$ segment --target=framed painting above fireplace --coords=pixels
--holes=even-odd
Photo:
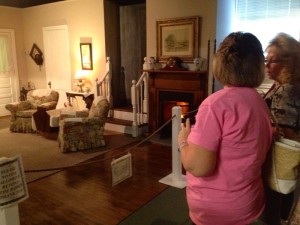
[[[180,57],[183,62],[193,62],[194,58],[199,57],[199,43],[200,17],[194,16],[190,17],[167,19],[159,20],[156,22],[157,40],[157,58],[159,62],[166,62],[169,57]]]

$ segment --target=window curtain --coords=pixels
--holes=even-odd
[[[12,65],[10,58],[10,55],[8,43],[8,39],[6,37],[0,36],[0,73],[4,73],[9,72],[11,71]]]

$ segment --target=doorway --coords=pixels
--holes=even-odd
[[[11,113],[5,109],[5,105],[13,102],[18,101],[19,91],[20,91],[19,86],[18,70],[16,53],[15,38],[14,30],[10,29],[0,29],[0,54],[1,58],[0,67],[0,116],[5,116]]]
[[[146,5],[142,0],[130,2],[128,1],[108,0],[104,1],[105,23],[106,55],[109,56],[112,64],[112,85],[113,107],[121,107],[126,106],[131,103],[131,90],[132,80],[138,80],[142,74],[141,71],[144,61],[144,57],[146,56]]]
[[[70,61],[69,46],[68,29],[67,25],[63,25],[59,26],[43,27],[43,33],[45,61],[46,78],[47,86],[52,89],[58,90],[62,90],[71,91],[71,82]]]

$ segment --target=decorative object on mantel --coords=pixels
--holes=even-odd
[[[156,59],[154,57],[150,57],[149,62],[150,68],[151,70],[155,69]]]
[[[194,61],[195,71],[199,71],[200,70],[202,65],[202,61],[200,57],[194,58],[194,59],[193,63]]]
[[[178,18],[158,20],[156,23],[157,25],[157,60],[160,62],[167,62],[168,58],[173,56],[177,56],[181,58],[184,63],[188,62],[192,63],[194,58],[198,56],[199,48],[199,31],[200,17],[196,16],[190,17]]]
[[[37,44],[34,43],[31,49],[30,54],[31,57],[37,65],[41,66],[43,63],[43,54],[42,52],[37,45]]]
[[[181,66],[182,60],[178,57],[169,57],[166,63],[166,66],[162,69],[165,70],[187,70]]]

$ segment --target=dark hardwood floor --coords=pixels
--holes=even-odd
[[[111,171],[110,166],[111,160],[106,160],[101,163],[93,163],[80,167],[75,167],[55,174],[37,181],[28,184],[29,195],[28,199],[19,204],[20,223],[23,225],[113,225],[117,224],[148,202],[169,186],[158,182],[163,177],[171,173],[172,168],[171,161],[172,155],[171,145],[159,144],[151,141],[147,141],[131,150],[133,165],[133,176],[113,187],[111,185]],[[98,160],[123,152],[126,148],[119,148],[93,159]]]

